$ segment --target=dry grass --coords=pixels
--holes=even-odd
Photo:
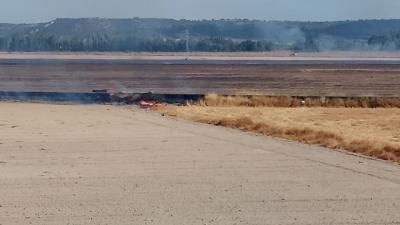
[[[309,144],[314,144],[335,149],[344,149],[353,152],[375,157],[386,160],[390,160],[400,162],[400,109],[394,108],[390,109],[334,108],[287,108],[265,107],[215,107],[193,106],[168,106],[159,110],[169,115],[204,123],[240,129],[244,131],[250,131],[272,136],[285,138]]]
[[[312,107],[335,107],[358,108],[400,108],[400,98],[391,98],[369,97],[350,97],[346,98],[336,97],[302,97],[280,96],[259,96],[255,95],[249,96],[221,96],[214,94],[210,94],[197,104],[203,106],[222,106],[226,107],[233,106],[260,107],[299,107],[303,106]]]

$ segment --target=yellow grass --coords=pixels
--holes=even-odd
[[[376,157],[382,159],[400,162],[400,109],[396,108],[381,108],[377,109],[363,108],[324,108],[320,107],[310,108],[303,107],[297,108],[257,107],[224,107],[190,106],[166,106],[165,108],[159,109],[165,114],[204,123],[236,128],[246,131],[252,131],[272,136],[285,138],[298,141],[309,144],[315,144],[335,149],[343,149],[358,153]]]
[[[338,97],[302,97],[280,96],[265,96],[261,95],[239,96],[222,96],[214,94],[209,94],[204,97],[206,98],[195,104],[203,106],[234,106],[257,107],[304,107],[302,106],[311,107],[335,107],[358,108],[400,108],[400,98],[365,97],[350,97],[346,98]]]

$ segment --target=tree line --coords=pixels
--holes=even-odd
[[[186,45],[186,39],[180,39],[154,38],[149,39],[133,37],[115,37],[111,38],[106,35],[99,34],[81,38],[76,37],[68,38],[58,38],[54,36],[37,36],[15,35],[10,38],[0,38],[0,50],[13,52],[24,51],[101,51],[129,51],[138,52],[142,51],[157,52],[183,52],[187,50]],[[243,51],[247,52],[266,51],[271,51],[274,45],[270,42],[262,40],[240,40],[240,41],[224,38],[204,38],[202,39],[194,39],[189,41],[189,47],[190,51],[228,52],[234,52]]]
[[[70,51],[74,52],[83,51],[103,52],[112,51],[141,52],[186,52],[186,39],[158,38],[120,37],[110,37],[105,34],[97,34],[86,37],[73,37],[69,38],[52,36],[45,36],[37,35],[33,36],[25,35],[14,35],[8,38],[0,37],[0,51],[18,52],[19,51],[56,51],[65,52]],[[314,52],[328,50],[382,50],[391,51],[400,50],[400,31],[398,32],[392,32],[385,35],[373,36],[366,41],[337,39],[324,39],[316,35],[305,35],[305,39],[286,46],[277,44],[266,40],[236,40],[228,38],[218,38],[214,37],[204,38],[194,38],[189,41],[189,50],[195,52],[260,52],[271,51],[275,49],[280,49],[296,51]]]

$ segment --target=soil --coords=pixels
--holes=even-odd
[[[186,94],[205,94],[209,93],[226,94],[252,94],[314,96],[362,96],[395,97],[400,96],[400,65],[376,64],[261,64],[254,65],[242,64],[175,64],[169,65],[160,63],[142,64],[138,63],[132,64],[121,64],[93,62],[87,64],[71,63],[0,63],[0,91],[38,91],[89,92],[94,89],[107,89],[113,92],[144,92]]]

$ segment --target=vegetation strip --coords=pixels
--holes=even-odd
[[[305,97],[299,96],[265,96],[261,95],[235,96],[222,96],[214,94],[210,94],[203,97],[205,98],[196,104],[203,106],[228,106],[249,107],[335,107],[358,108],[400,108],[400,98],[390,97],[336,97],[314,96]]]
[[[259,122],[255,122],[246,116],[236,119],[222,118],[224,119],[198,119],[197,122],[199,122],[239,129],[245,131],[255,132],[270,136],[284,138],[308,144],[313,144],[334,149],[344,149],[355,153],[359,153],[385,160],[390,160],[400,162],[400,147],[396,147],[388,144],[384,145],[377,145],[372,142],[367,140],[351,141],[347,141],[341,136],[337,134],[324,131],[320,131],[307,128],[300,129],[296,128],[287,128],[275,127],[265,123]]]
[[[347,108],[341,107],[337,108],[321,107],[244,107],[241,100],[235,100],[231,96],[230,106],[227,106],[229,101],[210,101],[210,95],[196,105],[180,106],[174,106],[170,105],[158,108],[163,114],[214,125],[239,129],[245,131],[254,132],[270,136],[284,138],[308,144],[312,144],[334,149],[341,149],[374,157],[385,160],[389,160],[400,163],[400,109],[394,108],[382,108],[378,109],[368,108]],[[229,97],[221,97],[225,100]],[[211,96],[215,100],[216,96]],[[234,105],[239,102],[238,106]],[[220,96],[217,99],[221,100]]]

